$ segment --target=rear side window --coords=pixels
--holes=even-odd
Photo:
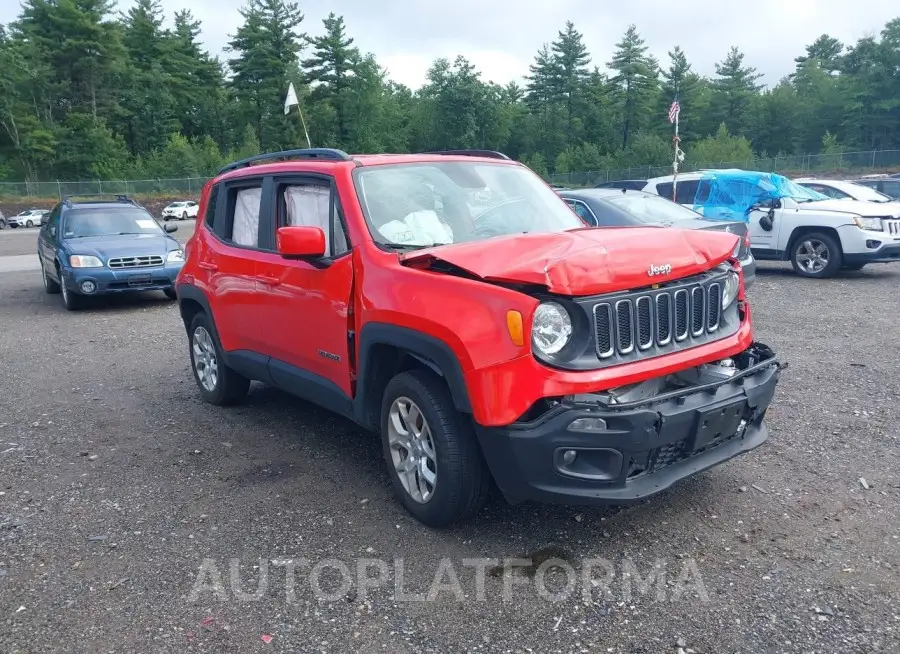
[[[204,220],[207,225],[211,230],[214,226],[219,190],[219,186],[215,185],[210,189]]]
[[[677,194],[676,201],[680,204],[694,204],[704,202],[707,198],[701,197],[697,198],[700,187],[700,180],[679,180],[677,184]],[[670,200],[673,198],[673,183],[670,182],[656,184],[657,194]]]

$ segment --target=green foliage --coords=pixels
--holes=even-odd
[[[726,125],[722,122],[714,136],[706,137],[685,151],[689,162],[722,164],[737,167],[751,167],[754,159],[754,154],[749,140],[742,136],[734,136],[730,134]]]
[[[435,60],[422,87],[414,91],[392,81],[373,55],[360,50],[342,16],[331,13],[306,37],[304,17],[296,0],[246,0],[241,23],[230,37],[227,63],[209,55],[199,41],[201,26],[188,9],[167,16],[161,0],[139,0],[116,7],[114,0],[24,0],[17,20],[0,28],[0,179],[35,180],[205,177],[214,174],[225,162],[264,151],[304,146],[304,123],[314,146],[334,146],[353,152],[417,151],[450,148],[484,148],[504,151],[543,175],[609,169],[669,167],[673,158],[673,128],[665,116],[676,95],[681,105],[679,129],[687,166],[709,164],[764,165],[765,152],[778,152],[780,159],[803,152],[840,153],[855,149],[900,149],[900,18],[888,22],[880,33],[847,45],[825,33],[806,47],[791,76],[762,89],[758,74],[737,48],[730,48],[710,79],[695,73],[684,49],[673,47],[662,70],[633,24],[620,39],[605,72],[593,65],[585,40],[571,20],[537,51],[524,87],[487,82],[465,57]],[[300,104],[283,113],[288,83],[295,85]]]

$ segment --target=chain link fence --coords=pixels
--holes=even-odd
[[[683,163],[680,168],[681,173],[705,169],[737,168],[767,172],[778,172],[794,176],[814,174],[845,177],[885,170],[900,170],[900,150],[877,150],[872,151],[801,155],[769,158],[755,158],[747,161]],[[123,180],[47,181],[41,182],[0,182],[0,197],[60,198],[67,195],[98,194],[154,195],[184,197],[197,197],[209,177],[190,178]],[[550,183],[574,187],[591,186],[607,181],[627,179],[644,179],[672,174],[672,167],[651,165],[619,169],[560,173],[547,176]]]
[[[786,156],[770,158],[758,158],[742,161],[693,163],[686,161],[680,165],[679,172],[689,172],[706,169],[737,168],[765,172],[778,172],[789,176],[816,175],[831,177],[849,177],[887,170],[900,170],[900,150],[877,150],[871,151]],[[642,166],[620,169],[593,171],[581,171],[548,175],[549,183],[575,187],[594,186],[602,182],[629,179],[646,179],[672,174],[672,165],[660,166]]]
[[[61,198],[61,197],[88,194],[163,195],[193,197],[198,196],[203,186],[209,178],[198,178],[157,179],[139,180],[97,180],[34,182],[0,182],[0,196],[16,197]]]

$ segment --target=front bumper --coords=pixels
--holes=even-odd
[[[884,231],[873,231],[860,229],[854,225],[852,226],[842,226],[838,230],[841,241],[844,263],[851,264],[885,263],[900,261],[900,238],[895,234]]]
[[[106,268],[67,268],[62,271],[63,281],[70,292],[85,295],[100,295],[174,289],[175,280],[183,265],[182,261],[154,267],[113,270]],[[86,294],[82,285],[88,281],[93,282],[95,290]]]
[[[772,400],[779,375],[779,365],[768,347],[756,344],[750,350],[765,352],[767,357],[725,381],[673,391],[646,400],[617,405],[604,404],[591,394],[569,397],[535,421],[491,428],[476,426],[481,447],[498,487],[511,503],[529,500],[569,504],[626,504],[662,491],[680,480],[758,447],[769,437],[763,418]],[[605,430],[579,433],[568,428],[579,418],[603,419]],[[577,463],[566,465],[563,453],[574,449]]]

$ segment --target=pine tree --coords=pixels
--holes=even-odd
[[[555,66],[556,76],[551,87],[552,91],[560,96],[566,108],[566,119],[568,127],[568,135],[570,144],[576,139],[574,122],[577,110],[583,99],[585,86],[589,73],[588,66],[591,60],[586,47],[583,42],[582,34],[577,31],[571,21],[567,21],[564,31],[559,31],[557,40],[551,45]]]
[[[323,21],[325,32],[322,36],[313,38],[309,41],[313,49],[312,56],[301,64],[307,69],[307,82],[320,82],[312,94],[313,100],[325,100],[329,102],[336,116],[336,133],[337,145],[346,147],[350,139],[347,114],[348,94],[352,82],[351,78],[357,71],[361,63],[359,50],[353,46],[353,39],[347,36],[343,17],[331,13]],[[373,73],[369,68],[368,73]]]
[[[712,81],[711,114],[713,119],[719,123],[724,123],[731,134],[742,136],[748,133],[752,104],[762,87],[755,82],[762,76],[754,68],[744,66],[744,54],[733,46],[723,62],[715,64],[717,78]]]
[[[658,65],[654,59],[646,54],[648,49],[640,37],[634,25],[630,25],[622,40],[616,45],[617,49],[607,67],[617,72],[610,82],[614,87],[622,115],[622,149],[627,148],[631,134],[641,129],[645,123],[656,94]]]

